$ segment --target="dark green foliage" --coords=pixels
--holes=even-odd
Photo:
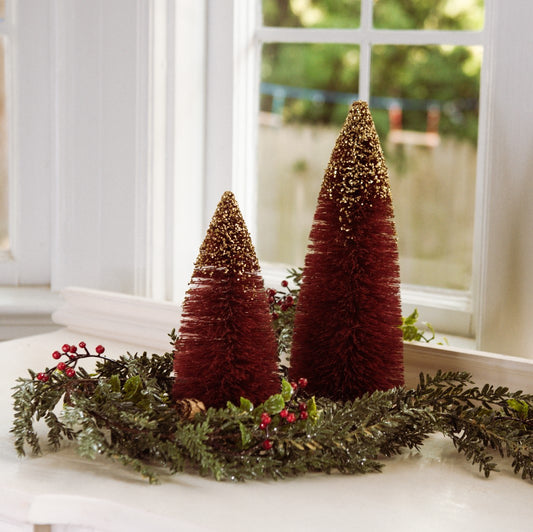
[[[429,343],[436,341],[436,333],[432,325],[426,322],[422,323],[423,328],[418,327],[419,314],[417,309],[415,309],[408,317],[402,317],[402,323],[401,328],[404,341],[416,341]],[[447,344],[447,339],[443,337],[441,341],[435,342],[439,345]]]
[[[115,360],[98,357],[95,372],[91,374],[78,365],[75,378],[69,378],[62,372],[49,370],[49,380],[41,383],[31,369],[29,378],[19,378],[14,389],[14,422],[11,430],[17,452],[23,456],[27,445],[34,454],[42,453],[36,422],[43,419],[48,429],[47,441],[52,450],[59,450],[63,439],[75,440],[80,455],[93,459],[100,454],[131,468],[154,483],[164,470],[171,474],[186,470],[221,480],[274,479],[314,472],[366,473],[381,470],[383,458],[398,454],[405,448],[418,450],[430,433],[441,433],[450,438],[459,452],[488,476],[496,467],[495,456],[511,457],[513,470],[523,478],[533,480],[533,396],[486,384],[482,389],[473,386],[468,373],[439,372],[434,376],[422,376],[416,389],[396,388],[365,395],[351,402],[342,403],[306,396],[304,382],[296,384],[283,380],[280,392],[256,407],[243,397],[238,405],[228,403],[227,408],[211,408],[192,417],[170,400],[173,381],[173,355],[128,354]],[[273,291],[271,305],[281,353],[290,347],[294,311],[299,293],[301,270],[292,270],[282,291]],[[417,311],[403,321],[404,339],[421,339],[416,325]],[[265,412],[269,418],[267,426],[260,427]],[[173,346],[177,340],[174,329],[169,335]]]
[[[458,450],[488,476],[496,467],[493,451],[512,458],[514,471],[524,478],[533,479],[533,397],[519,392],[510,393],[507,388],[487,386],[481,389],[472,385],[466,373],[438,373],[432,377],[422,377],[419,386],[412,390],[401,388],[377,392],[343,404],[320,398],[305,398],[304,391],[284,381],[281,392],[256,407],[244,398],[238,406],[229,403],[225,409],[211,409],[185,420],[168,398],[171,386],[172,356],[123,355],[119,364],[108,361],[98,364],[95,374],[69,379],[54,373],[47,383],[38,382],[32,377],[18,380],[15,389],[15,418],[12,430],[18,454],[23,454],[26,443],[35,454],[42,450],[33,423],[43,417],[48,425],[48,442],[56,450],[64,437],[75,440],[81,455],[90,458],[103,455],[130,467],[153,482],[162,470],[174,473],[187,469],[220,480],[241,480],[300,475],[310,471],[356,473],[379,471],[382,467],[381,459],[401,452],[403,448],[419,448],[430,433],[440,432],[451,438]],[[266,411],[272,418],[267,428],[260,429],[261,416]],[[296,414],[292,423],[282,417],[282,410]],[[301,402],[308,413],[307,419],[298,418]],[[62,414],[53,411],[62,397],[64,402]],[[263,446],[266,439],[272,442],[272,448],[266,451]]]
[[[281,290],[268,289],[267,294],[269,298],[270,311],[273,318],[274,328],[278,346],[278,355],[281,360],[283,355],[288,356],[291,348],[295,310],[297,305],[303,273],[303,268],[293,268],[288,271],[288,275],[285,283],[288,286],[282,286]],[[282,365],[282,370],[286,373],[286,367]]]

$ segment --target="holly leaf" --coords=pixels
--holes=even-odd
[[[264,410],[270,414],[274,415],[279,413],[285,406],[285,401],[282,394],[275,394],[268,398],[263,404]]]
[[[282,397],[285,402],[289,401],[291,398],[293,393],[293,389],[291,385],[287,380],[283,379],[282,381],[281,392]]]
[[[244,397],[240,397],[240,410],[246,412],[252,412],[254,408],[252,402]]]

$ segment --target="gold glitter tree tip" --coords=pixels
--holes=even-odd
[[[259,263],[248,231],[237,202],[232,192],[226,191],[223,195],[212,218],[204,240],[200,248],[199,254],[195,264],[195,268],[211,270],[223,268],[226,272],[240,276],[250,273],[259,271]]]
[[[372,207],[372,203],[377,199],[390,200],[390,189],[388,173],[379,139],[367,103],[363,101],[356,101],[352,105],[332,152],[322,185],[322,193],[338,204],[340,221],[343,231],[349,231],[352,224],[354,215],[364,206]]]

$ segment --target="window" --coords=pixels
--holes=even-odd
[[[316,14],[293,26],[263,26],[259,0],[170,0],[142,2],[86,2],[6,1],[5,23],[0,23],[6,46],[10,185],[10,260],[0,264],[1,284],[51,284],[55,290],[74,285],[180,300],[206,226],[224,189],[234,190],[259,252],[262,246],[258,216],[258,193],[266,200],[256,177],[262,46],[266,55],[278,44],[289,55],[305,46],[344,58],[343,92],[373,101],[373,90],[383,90],[383,98],[407,99],[409,85],[399,85],[400,95],[388,93],[376,77],[377,58],[403,47],[404,57],[420,65],[418,76],[424,74],[423,57],[436,47],[462,71],[473,67],[465,52],[483,47],[480,93],[471,291],[406,286],[403,298],[419,308],[423,317],[439,328],[475,334],[479,348],[502,353],[532,356],[533,347],[530,324],[533,319],[533,242],[531,238],[533,193],[531,147],[533,140],[533,106],[529,105],[533,74],[531,62],[533,4],[530,0],[484,1],[484,25],[457,30],[447,18],[427,17],[433,27],[422,30],[412,23],[392,30],[385,16],[400,3],[394,0],[333,2],[356,14],[351,20],[342,15],[334,26],[322,28]],[[423,133],[410,138],[431,142],[435,121],[447,128],[444,110],[401,108],[401,121],[397,108],[380,109],[375,105],[376,122],[385,124],[385,136],[406,141],[407,132]],[[267,280],[277,283],[284,274],[284,268],[262,267]],[[263,105],[274,104],[273,86],[263,85]],[[311,98],[330,88],[313,84],[303,87]],[[403,144],[403,150],[432,150],[431,146]],[[306,170],[305,164],[295,164],[299,180]],[[291,95],[297,109],[307,100]],[[289,85],[283,80],[264,80],[265,84]],[[275,116],[260,116],[272,120],[264,126],[277,127]],[[320,158],[324,167],[331,147]],[[297,0],[296,7],[312,3],[308,0]],[[448,3],[451,7],[461,5],[463,0]]]
[[[463,232],[473,235],[462,255],[474,257],[469,263],[470,272],[460,267],[459,282],[430,287],[411,284],[405,286],[403,300],[420,309],[423,316],[439,328],[465,335],[474,334],[479,348],[523,355],[532,351],[533,347],[520,327],[528,328],[523,316],[532,316],[532,303],[523,291],[531,285],[527,275],[518,274],[517,264],[522,272],[531,271],[529,261],[533,254],[532,244],[524,237],[530,209],[513,210],[513,202],[524,203],[533,193],[526,177],[530,172],[529,147],[533,133],[530,126],[527,88],[533,81],[527,51],[533,46],[531,34],[524,21],[532,15],[533,5],[524,0],[505,5],[492,0],[467,4],[477,9],[459,30],[449,14],[467,2],[447,2],[446,16],[429,16],[429,30],[411,23],[393,30],[384,15],[405,2],[362,0],[359,22],[356,15],[352,23],[323,28],[316,17],[290,25],[272,27],[262,25],[259,3],[235,1],[209,4],[210,41],[208,63],[215,57],[220,71],[228,70],[231,80],[232,107],[225,116],[231,125],[208,121],[208,127],[218,138],[223,130],[227,133],[226,167],[231,171],[231,185],[251,226],[258,249],[263,253],[258,216],[265,207],[260,181],[256,182],[257,165],[250,153],[256,153],[257,120],[262,120],[266,127],[279,127],[275,117],[258,115],[261,74],[258,69],[261,46],[263,55],[271,53],[274,45],[287,57],[303,46],[343,51],[358,66],[351,78],[341,82],[359,84],[352,92],[372,103],[373,91],[379,81],[372,73],[372,63],[377,64],[377,54],[387,55],[395,48],[420,65],[418,76],[425,74],[423,56],[438,53],[461,73],[470,73],[474,89],[479,85],[478,97],[460,93],[463,116],[471,115],[478,121],[470,141],[470,150],[476,152],[476,179],[465,184],[468,191],[469,228]],[[402,133],[391,137],[403,137],[404,153],[412,148],[406,142],[407,132],[424,133],[410,137],[427,144],[416,149],[431,150],[432,130],[439,119],[439,129],[455,126],[443,110],[428,106],[422,110],[402,107],[401,120],[393,105],[380,120],[378,105],[372,105],[379,121],[402,126]],[[218,35],[215,20],[224,25],[231,36],[231,55],[226,61],[218,43],[229,38]],[[276,104],[274,80],[264,79],[262,102],[265,106]],[[217,85],[227,83],[208,69],[207,95],[222,105],[226,98],[219,100],[213,95]],[[207,184],[217,195],[215,172],[209,171],[212,149],[207,141]],[[284,3],[295,10],[319,3],[302,0]],[[292,98],[296,109],[302,105],[303,96],[292,93],[284,98]],[[296,173],[305,174],[305,164],[295,160],[292,166]],[[308,97],[313,97],[313,90],[325,91],[324,87],[304,86]],[[266,265],[263,269],[267,278],[279,271]],[[332,3],[341,4],[356,13],[356,2]],[[405,99],[406,86],[399,85],[400,96]],[[207,203],[206,213],[212,212],[214,202]],[[229,12],[221,16],[222,3]],[[417,93],[416,99],[430,99]],[[447,231],[453,238],[457,229]],[[276,232],[267,223],[267,232]],[[480,59],[484,67],[478,74]],[[511,124],[511,116],[520,126]],[[448,277],[457,275],[449,270]]]
[[[361,99],[369,101],[388,164],[396,213],[402,281],[412,292],[421,286],[464,305],[466,321],[460,332],[468,335],[472,269],[480,69],[484,38],[482,0],[413,2],[409,0],[348,2],[263,0],[263,25],[257,29],[262,48],[258,145],[259,155],[258,168],[257,241],[259,256],[267,262],[303,264],[309,231],[324,168],[351,101]]]

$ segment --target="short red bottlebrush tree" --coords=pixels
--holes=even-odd
[[[306,257],[302,285],[295,319],[291,358],[290,378],[308,377],[308,392],[338,400],[351,400],[367,392],[388,389],[403,384],[403,345],[402,341],[399,269],[397,244],[388,174],[381,147],[368,106],[365,102],[354,102],[334,147],[322,184],[310,237],[310,248]]]
[[[214,214],[195,264],[190,286],[183,305],[182,319],[174,354],[175,379],[173,389],[173,399],[196,398],[207,406],[224,407],[229,400],[238,404],[241,396],[259,404],[281,389],[277,363],[277,346],[263,280],[259,273],[259,265],[249,234],[234,196],[231,192],[225,192]]]

